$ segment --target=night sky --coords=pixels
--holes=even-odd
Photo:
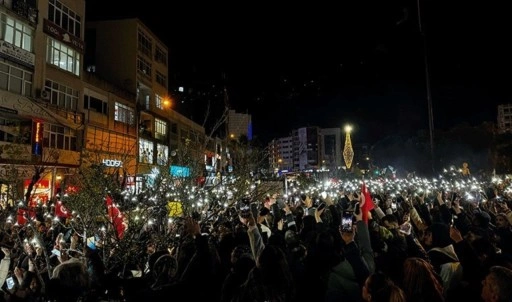
[[[224,105],[223,87],[227,87],[229,107],[252,114],[254,134],[264,142],[274,138],[288,135],[292,129],[304,126],[339,127],[348,122],[355,125],[354,140],[371,144],[391,134],[413,135],[419,130],[428,130],[428,120],[423,45],[418,25],[417,1],[353,1],[349,4],[294,6],[243,2],[244,6],[185,6],[170,2],[147,0],[136,6],[125,1],[118,7],[100,7],[105,1],[87,0],[87,18],[92,19],[115,18],[138,16],[169,48],[169,83],[171,92],[185,86],[185,93],[176,94],[176,110],[202,124],[204,120],[204,108],[209,100],[220,113]],[[512,48],[509,41],[511,22],[504,4],[492,6],[479,2],[435,0],[422,1],[421,13],[427,44],[435,129],[445,129],[464,122],[475,125],[496,119],[498,104],[511,102],[511,61]],[[212,116],[206,124],[214,122]]]

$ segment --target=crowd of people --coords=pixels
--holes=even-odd
[[[454,185],[448,190],[422,190],[419,185],[388,188],[370,188],[370,194],[358,189],[347,191],[346,185],[331,186],[327,194],[319,190],[296,191],[284,197],[271,191],[263,200],[242,200],[235,206],[236,216],[229,208],[204,221],[193,214],[174,221],[180,226],[174,245],[163,246],[151,237],[151,228],[146,228],[140,245],[141,255],[139,261],[126,264],[122,271],[109,271],[104,264],[106,255],[99,245],[81,240],[63,224],[56,225],[52,219],[41,219],[30,229],[6,221],[0,241],[2,259],[0,265],[1,300],[10,301],[207,301],[398,301],[512,301],[512,201],[507,184],[497,186],[489,182],[490,191],[486,194],[474,194],[470,188],[458,188]]]

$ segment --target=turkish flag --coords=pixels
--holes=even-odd
[[[107,195],[106,200],[106,204],[109,218],[113,225],[115,229],[117,235],[119,239],[122,239],[126,228],[126,226],[124,222],[123,215],[116,205],[113,202],[113,198],[109,195]]]
[[[26,224],[28,221],[28,219],[33,219],[37,216],[36,215],[35,211],[27,209],[18,208],[17,215],[17,221],[18,225],[22,226]]]
[[[55,215],[60,218],[67,218],[71,216],[69,212],[64,206],[60,200],[58,200],[55,205]]]
[[[368,214],[373,208],[374,210],[374,204],[369,191],[366,185],[364,179],[361,190],[361,191],[365,198],[364,197],[365,201],[361,207],[362,215],[362,219],[367,225],[369,219]]]

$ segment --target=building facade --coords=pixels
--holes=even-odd
[[[80,166],[81,133],[83,129],[83,116],[80,109],[80,98],[83,87],[81,76],[82,62],[85,44],[83,39],[84,29],[85,1],[81,0],[73,1],[69,0],[31,1],[1,1],[0,10],[2,23],[0,37],[0,123],[1,127],[0,134],[0,188],[3,202],[24,198],[22,194],[28,187],[34,174],[40,177],[29,202],[36,203],[45,202],[59,190],[62,178],[71,173]]]
[[[343,150],[341,128],[321,128],[320,131],[321,141],[320,145],[321,153],[320,151],[321,163],[321,168],[325,170],[334,171],[342,167],[342,148]]]
[[[498,130],[501,133],[509,132],[512,131],[512,104],[502,104],[498,106],[498,114],[497,118]]]
[[[320,135],[320,127],[302,127],[292,131],[293,149],[293,163],[294,171],[312,171],[320,168],[321,161],[320,154],[320,142],[321,144]]]
[[[230,138],[234,138],[239,139],[242,135],[247,137],[250,140],[252,140],[252,116],[249,114],[238,113],[234,110],[229,110],[228,115],[227,122],[228,126],[227,128]]]
[[[45,202],[60,192],[61,185],[69,175],[75,175],[81,165],[99,163],[112,168],[122,178],[135,186],[139,175],[143,175],[156,166],[168,164],[170,157],[182,144],[204,143],[204,128],[171,109],[168,96],[168,49],[139,19],[85,23],[85,0],[12,0],[0,2],[1,27],[0,36],[0,203],[13,202],[22,199],[34,176],[38,175],[30,203]],[[192,148],[200,157],[205,152],[200,148]]]
[[[286,172],[305,172],[303,171],[318,172],[322,171],[329,172],[334,172],[341,169],[343,165],[342,152],[343,148],[342,133],[340,128],[301,127],[303,128],[293,129],[290,136],[274,139],[268,144],[269,154],[269,165],[275,170]]]
[[[170,157],[179,147],[190,143],[200,145],[204,143],[205,131],[203,127],[171,109],[172,103],[168,93],[168,49],[149,28],[136,18],[131,19],[96,21],[87,23],[87,39],[88,43],[87,70],[128,91],[133,97],[125,107],[116,108],[116,113],[128,111],[127,115],[132,116],[137,127],[136,168],[136,175],[140,176],[151,173],[152,169],[158,166],[166,165],[171,161]],[[203,151],[198,148],[193,148],[199,158]]]

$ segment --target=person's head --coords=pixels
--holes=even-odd
[[[450,235],[450,226],[444,223],[435,222],[427,228],[425,240],[424,244],[430,248],[439,247],[445,247],[451,244],[452,242]]]
[[[433,301],[437,301],[442,300],[443,294],[443,286],[437,277],[434,269],[432,265],[424,259],[415,257],[405,259],[403,267],[404,271],[402,288],[407,296],[408,300],[414,301],[416,299],[422,297],[426,299],[430,299]]]
[[[305,202],[309,196],[308,195],[303,193],[303,194],[300,195],[300,198],[302,202]]]
[[[485,278],[482,282],[482,286],[481,297],[484,302],[503,302],[512,300],[512,287],[509,285],[512,284],[512,270],[504,267],[498,266],[494,266],[490,268],[489,272]]]
[[[497,228],[499,228],[504,229],[510,227],[510,225],[508,221],[507,217],[505,213],[500,213],[498,214],[497,214],[495,222]]]
[[[83,295],[89,288],[89,277],[86,266],[82,262],[74,260],[69,260],[62,263],[55,267],[51,276],[49,291],[51,296],[52,296],[58,301],[74,301]]]
[[[247,257],[252,258],[252,253],[250,247],[250,246],[242,244],[241,244],[239,245],[238,245],[234,248],[233,249],[231,253],[231,257],[230,259],[232,264],[234,264],[240,259],[243,257]]]
[[[488,228],[491,221],[491,218],[489,214],[483,211],[478,211],[474,214],[473,221],[473,226],[478,227],[484,229]]]
[[[271,276],[274,272],[279,273],[275,276],[289,270],[287,260],[285,255],[281,248],[271,245],[267,245],[262,251],[258,258],[256,260],[256,265],[267,277]]]
[[[149,241],[146,246],[146,253],[149,254],[153,254],[156,250],[156,246],[155,242],[151,241]]]
[[[386,214],[381,220],[383,226],[390,230],[394,230],[399,228],[399,224],[398,220],[396,216],[392,214]]]
[[[367,278],[363,287],[362,293],[362,297],[364,301],[371,302],[386,302],[390,301],[395,302],[406,302],[404,291],[397,286],[396,286],[392,280],[384,274],[380,272],[375,272]]]

